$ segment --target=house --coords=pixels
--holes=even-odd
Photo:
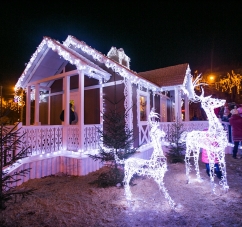
[[[175,66],[138,73],[130,70],[130,59],[123,50],[112,47],[106,56],[88,45],[72,36],[68,36],[66,40],[62,43],[48,37],[44,38],[31,58],[15,86],[17,100],[23,100],[20,90],[26,90],[26,111],[23,129],[26,134],[23,139],[26,146],[30,146],[31,154],[38,161],[37,155],[43,159],[43,155],[50,158],[57,152],[69,152],[73,155],[97,149],[99,140],[96,127],[102,128],[104,123],[102,113],[111,106],[106,98],[112,101],[117,100],[124,100],[118,104],[124,112],[131,108],[125,120],[129,128],[134,130],[134,135],[139,135],[134,143],[136,147],[142,144],[149,144],[149,130],[147,119],[150,110],[153,106],[161,116],[161,122],[172,122],[177,118],[189,121],[189,98],[192,94],[191,89],[192,79],[190,67],[187,63]],[[69,125],[69,102],[73,103],[77,118],[74,124]],[[63,123],[59,117],[62,110],[65,110]],[[53,167],[55,172],[62,167]],[[186,115],[182,117],[182,107]],[[82,171],[76,168],[75,173]],[[60,157],[68,157],[63,153]],[[48,166],[44,160],[44,165]]]
[[[63,124],[64,129],[69,126],[69,104],[71,99],[74,104],[76,114],[78,118],[73,129],[83,132],[87,126],[96,125],[103,126],[102,114],[109,105],[105,100],[105,97],[114,98],[114,89],[116,89],[116,100],[124,98],[124,102],[121,105],[124,111],[132,107],[126,120],[130,128],[133,128],[135,133],[141,134],[140,141],[136,141],[136,145],[143,143],[142,136],[143,125],[147,125],[146,118],[151,107],[155,107],[156,111],[161,115],[161,121],[165,122],[170,121],[174,121],[176,117],[182,118],[182,114],[181,109],[184,102],[185,109],[185,120],[189,121],[189,107],[188,103],[189,87],[189,82],[191,79],[191,71],[188,64],[183,64],[145,72],[136,73],[130,69],[130,58],[125,54],[123,49],[117,49],[113,46],[107,56],[92,48],[85,43],[69,35],[63,44],[48,37],[45,37],[30,60],[15,87],[17,92],[22,87],[26,92],[26,126],[35,125],[35,126],[46,125],[62,125],[59,116],[62,110],[67,110]],[[63,130],[63,148],[73,150],[84,149],[85,138],[82,132],[80,136],[73,138],[73,133],[67,130]],[[72,142],[68,144],[69,139],[72,134]]]

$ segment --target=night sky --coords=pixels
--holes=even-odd
[[[123,48],[125,52],[131,59],[131,69],[137,72],[145,71],[183,63],[189,63],[192,70],[202,72],[206,69],[218,67],[222,65],[231,65],[242,66],[242,3],[223,3],[219,1],[178,1],[159,1],[147,1],[150,3],[141,3],[141,1],[65,1],[34,1],[30,3],[26,1],[5,1],[1,3],[0,24],[1,34],[0,57],[1,61],[0,84],[6,89],[15,84],[44,36],[48,36],[61,42],[69,35],[73,36],[106,55],[111,47]]]

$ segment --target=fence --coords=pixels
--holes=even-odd
[[[103,127],[99,124],[94,124],[96,125],[85,125],[84,127],[84,131],[82,132],[84,136],[84,151],[96,149],[98,149],[99,143],[99,137],[98,128],[99,130]],[[67,148],[68,150],[77,151],[79,148],[79,138],[81,135],[77,126],[73,125],[74,126],[69,126],[67,130],[68,137],[67,140]]]
[[[57,126],[53,126],[47,125],[49,126],[22,126],[22,133],[26,133],[25,134],[22,141],[25,147],[29,147],[31,154],[34,155],[46,153],[51,153],[62,149],[63,141],[63,126],[55,125]],[[97,149],[99,141],[99,137],[97,129],[101,129],[101,125],[85,125],[83,135],[84,133],[84,151],[88,150]],[[79,147],[79,140],[80,134],[79,129],[76,125],[72,125],[67,128],[67,150],[78,151]]]
[[[62,150],[63,146],[63,126],[59,125],[45,126],[22,126],[20,130],[20,134],[25,134],[22,138],[22,147],[24,148],[29,147],[29,152],[32,155],[36,155],[48,153],[52,153],[56,151]],[[98,149],[100,140],[98,131],[102,126],[98,124],[96,125],[85,125],[83,132],[79,132],[79,128],[74,125],[68,127],[67,132],[67,150],[74,151],[78,151],[79,147],[79,136],[83,133],[84,144],[83,151]],[[193,130],[203,130],[208,127],[208,121],[191,121],[187,122],[182,122],[184,130],[189,132]],[[139,127],[139,144],[146,144],[150,142],[149,133],[149,127],[146,123],[142,123]],[[165,131],[166,135],[166,141],[170,135],[170,131],[171,127],[174,122],[161,122],[160,125],[161,129]],[[231,133],[231,127],[228,122],[222,122],[224,127],[227,132],[228,138],[229,143],[233,143]],[[7,128],[11,129],[12,125]]]
[[[203,131],[204,129],[208,128],[209,124],[208,121],[188,121],[186,122],[181,122],[183,125],[183,130],[189,132],[195,130]],[[147,123],[141,123],[139,127],[139,144],[146,144],[150,142],[149,133],[149,127]],[[167,141],[170,136],[170,130],[172,126],[175,122],[161,122],[160,125],[160,127],[166,134],[165,140]],[[228,140],[229,143],[233,143],[232,138],[232,130],[230,125],[229,122],[222,122],[222,124],[227,132]]]

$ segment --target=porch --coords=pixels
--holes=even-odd
[[[22,169],[31,168],[30,172],[27,176],[22,177],[20,181],[16,182],[16,186],[17,186],[31,179],[39,178],[54,174],[61,172],[70,175],[84,175],[97,170],[103,166],[103,164],[97,161],[92,160],[88,155],[89,154],[97,152],[99,145],[99,136],[97,131],[97,127],[101,127],[101,125],[85,125],[83,134],[84,140],[83,149],[80,149],[79,138],[80,134],[77,126],[73,125],[67,126],[67,137],[66,148],[63,147],[63,132],[65,126],[60,125],[52,126],[21,126],[21,133],[26,133],[22,141],[24,147],[28,147],[31,154],[30,156],[21,160],[12,167],[8,169],[11,173]],[[149,128],[146,124],[141,124],[139,128],[139,142],[140,146],[139,151],[136,155],[141,158],[148,159],[152,153],[152,146],[150,145]],[[203,130],[208,127],[208,121],[191,121],[182,123],[184,128],[187,132],[194,130]],[[227,147],[225,153],[230,154],[232,150],[233,144],[231,138],[231,128],[227,122],[223,122],[224,127],[228,132],[228,140],[229,142]],[[175,122],[161,122],[160,126],[166,133],[165,142],[167,142],[170,134],[171,125]]]

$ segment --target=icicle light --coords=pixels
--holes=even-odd
[[[132,84],[141,85],[141,86],[153,91],[157,91],[160,90],[159,87],[148,81],[144,79],[139,77],[136,72],[132,71],[121,65],[109,58],[105,56],[101,53],[87,45],[86,43],[78,40],[72,36],[68,36],[68,37],[63,44],[64,46],[68,47],[72,46],[75,48],[81,49],[84,52],[93,57],[93,59],[98,61],[101,63],[105,64],[106,67],[110,68],[124,78],[127,78]]]
[[[47,47],[58,53],[58,55],[69,62],[77,67],[77,70],[86,70],[88,73],[88,75],[99,80],[103,77],[104,77],[105,80],[109,80],[110,76],[108,74],[106,75],[100,75],[97,73],[95,73],[95,66],[96,65],[91,62],[89,63],[94,65],[92,67],[85,63],[82,59],[83,57],[73,50],[59,43],[59,42],[48,37],[44,37],[44,38],[33,55],[32,56],[24,71],[15,86],[15,92],[17,93],[19,89],[22,89],[22,82],[23,82],[26,75],[33,64],[39,53],[43,51],[45,46],[47,45]]]

